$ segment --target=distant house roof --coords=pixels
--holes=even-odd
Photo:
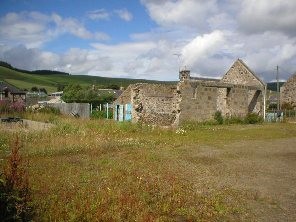
[[[51,96],[62,96],[63,95],[63,91],[58,91],[60,92],[54,92],[49,95]]]
[[[1,93],[7,90],[9,92],[12,94],[26,94],[26,92],[21,90],[14,86],[6,82],[2,81],[0,81],[0,91]]]

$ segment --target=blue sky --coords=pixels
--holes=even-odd
[[[266,81],[274,80],[276,64],[280,66],[280,73],[281,79],[286,79],[296,71],[296,1],[280,0],[275,1],[265,0],[142,0],[73,0],[0,0],[0,59],[9,62],[15,67],[32,70],[41,69],[47,69],[65,71],[74,74],[81,74],[116,77],[141,78],[163,80],[177,80],[179,67],[191,69],[192,75],[206,77],[221,77],[238,57],[243,59],[253,71]]]

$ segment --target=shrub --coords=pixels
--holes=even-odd
[[[25,105],[24,101],[20,100],[13,102],[10,104],[10,107],[11,111],[16,112],[21,112],[25,111]]]
[[[262,117],[255,113],[250,113],[245,117],[244,122],[247,124],[251,124],[262,123],[263,121],[263,117]]]
[[[229,117],[225,118],[224,123],[227,124],[244,124],[244,118],[239,117],[235,116],[231,116],[233,117]]]
[[[10,111],[10,101],[8,100],[0,100],[0,113],[5,113]]]
[[[105,111],[93,110],[91,116],[92,119],[106,119],[107,117],[107,112]],[[113,112],[111,108],[108,113],[108,119],[113,119]]]
[[[45,106],[41,107],[39,110],[38,108],[38,112],[43,113],[54,114],[58,115],[60,114],[60,110],[57,108],[48,106]]]
[[[21,100],[17,100],[19,101],[12,102],[8,100],[0,100],[0,113],[4,113],[15,112],[20,113],[24,111],[25,109],[25,103]]]
[[[28,180],[28,176],[27,172],[23,166],[23,162],[22,158],[20,154],[20,150],[21,146],[18,137],[17,137],[11,147],[11,153],[8,159],[7,163],[4,167],[4,171],[1,175],[0,182],[0,221],[30,221],[33,217],[33,209],[31,201],[31,197]]]
[[[221,111],[216,111],[214,115],[214,119],[216,120],[219,125],[223,124],[224,121],[222,115]]]
[[[91,114],[91,118],[96,119],[105,119],[106,117],[106,112],[104,111],[96,111],[94,110]]]

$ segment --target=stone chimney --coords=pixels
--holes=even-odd
[[[182,81],[189,80],[190,78],[190,70],[182,70],[180,71],[179,72],[179,80]]]

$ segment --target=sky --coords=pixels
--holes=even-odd
[[[260,78],[267,82],[276,80],[276,66],[279,66],[280,80],[287,80],[296,70],[296,0],[290,0],[0,0],[0,60],[5,61],[20,69],[35,70],[45,69],[63,71],[74,75],[78,74],[110,77],[139,78],[168,81],[177,80],[179,69],[189,69],[193,76],[204,77],[221,78],[238,58],[242,59]]]

